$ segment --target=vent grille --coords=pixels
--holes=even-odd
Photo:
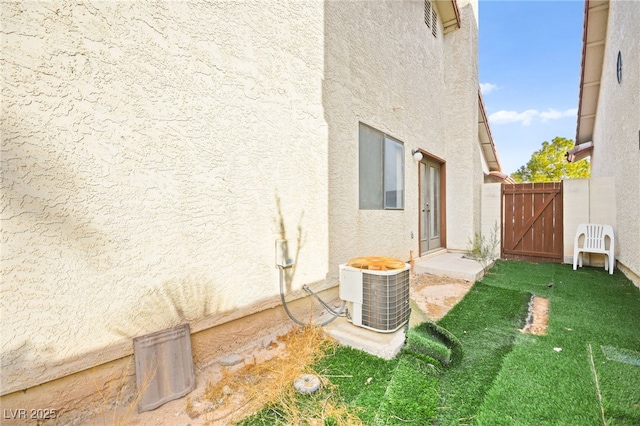
[[[404,325],[408,320],[410,315],[409,290],[409,281],[410,271],[407,269],[397,274],[391,275],[379,275],[367,273],[363,273],[363,278],[362,325],[374,329],[382,331],[394,331]]]
[[[431,27],[432,31],[432,35],[435,37],[437,37],[437,32],[438,24],[437,26],[438,21],[437,14],[435,10],[436,9],[432,9],[432,25]]]
[[[431,5],[431,0],[424,0],[424,21],[427,27],[431,29],[432,35],[437,38],[438,32],[438,18],[435,6]]]
[[[424,21],[428,28],[431,28],[431,4],[429,0],[425,0],[424,3]]]
[[[169,401],[185,396],[196,388],[189,324],[184,324],[177,327],[133,338],[136,380],[137,388],[140,398],[138,405],[138,413],[155,409]]]

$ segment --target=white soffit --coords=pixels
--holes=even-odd
[[[576,136],[576,145],[587,142],[592,140],[599,95],[606,40],[607,25],[609,10],[609,0],[586,0],[585,7],[585,14],[583,30],[583,43],[579,105]]]
[[[493,140],[491,134],[483,100],[480,91],[478,91],[478,138],[483,156],[490,171],[501,171],[501,167]]]
[[[574,148],[570,149],[565,155],[568,162],[576,162],[581,160],[591,155],[591,152],[593,148],[593,141],[588,141],[590,142],[585,142],[579,145],[574,146]]]
[[[436,3],[439,15],[442,22],[443,28],[443,33],[445,34],[456,29],[460,28],[460,15],[456,0],[435,0],[434,3]]]

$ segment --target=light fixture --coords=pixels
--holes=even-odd
[[[412,151],[412,155],[415,161],[418,162],[422,160],[423,156],[422,152],[419,151],[421,150],[415,149],[413,150]]]

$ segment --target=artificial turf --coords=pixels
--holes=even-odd
[[[426,419],[432,418],[435,414],[439,402],[438,381],[437,377],[433,375],[432,365],[423,359],[406,354],[400,357],[384,396],[380,401],[379,407],[375,412],[375,416],[371,424],[376,426],[391,425],[421,424]]]
[[[441,408],[436,418],[438,424],[472,424],[477,410],[502,367],[503,358],[510,352],[526,317],[530,297],[529,293],[487,286],[481,283],[476,283],[462,301],[451,310],[439,324],[458,337],[464,349],[465,356],[460,364],[444,372],[441,378]]]
[[[612,276],[600,268],[585,268],[574,271],[569,265],[537,264],[514,262],[499,262],[493,273],[484,279],[482,285],[530,292],[548,297],[550,301],[548,334],[543,336],[522,335],[517,338],[511,352],[505,355],[501,369],[483,402],[478,408],[474,423],[480,425],[523,424],[600,425],[640,425],[640,367],[628,362],[607,359],[605,347],[619,348],[618,353],[628,354],[627,359],[634,360],[633,354],[640,350],[640,291],[618,271]]]
[[[438,324],[426,323],[407,331],[407,345],[395,359],[384,360],[357,350],[344,347],[335,348],[315,366],[315,370],[331,382],[319,399],[328,394],[335,396],[367,425],[415,424],[420,425],[640,425],[640,290],[618,271],[612,276],[598,268],[583,268],[575,271],[568,265],[499,261],[482,281],[475,284],[464,298]],[[532,295],[550,298],[547,335],[522,334],[519,330],[523,327]],[[285,424],[266,409],[244,424]],[[324,425],[338,424],[330,418],[325,418]]]

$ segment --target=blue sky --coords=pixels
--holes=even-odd
[[[583,0],[559,1],[479,0],[479,77],[492,135],[497,148],[503,172],[510,174],[528,162],[533,152],[540,149],[543,141],[551,141],[556,135],[575,140],[580,77],[584,4]]]

